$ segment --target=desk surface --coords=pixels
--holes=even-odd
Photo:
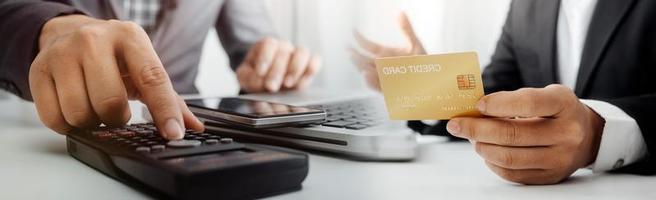
[[[421,138],[420,155],[414,162],[398,163],[359,162],[312,154],[310,158],[310,174],[304,183],[301,191],[273,197],[273,199],[408,199],[457,199],[547,199],[656,199],[656,191],[652,189],[656,183],[656,177],[645,177],[630,175],[592,174],[586,170],[579,170],[573,178],[563,184],[547,186],[522,186],[503,181],[487,169],[468,143],[447,143],[435,138]],[[148,199],[149,197],[97,172],[72,158],[66,153],[65,138],[43,127],[27,127],[0,123],[0,199]]]

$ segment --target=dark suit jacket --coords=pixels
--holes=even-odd
[[[656,0],[599,0],[589,30],[582,57],[575,93],[582,99],[590,99],[606,101],[620,108],[636,120],[639,125],[651,155],[656,154],[656,91],[656,53]],[[486,93],[515,90],[524,87],[545,87],[550,84],[559,83],[557,75],[556,33],[559,8],[559,0],[514,0],[512,4],[498,44],[490,65],[483,71],[483,76]],[[619,170],[635,173],[646,174],[656,174],[656,161],[650,156],[643,161]],[[444,123],[424,131],[428,133],[444,134]]]
[[[28,80],[29,68],[32,61],[36,56],[38,48],[38,40],[42,26],[44,25],[46,21],[57,16],[75,13],[79,12],[72,7],[59,3],[51,2],[29,1],[4,0],[0,2],[0,88],[4,89],[21,97],[31,99]]]

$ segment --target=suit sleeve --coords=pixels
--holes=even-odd
[[[234,70],[241,64],[251,46],[260,39],[267,36],[275,37],[276,35],[272,26],[272,22],[265,4],[264,0],[252,0],[248,1],[238,0],[227,0],[223,6],[218,18],[215,26],[220,40],[230,60],[230,67]]]
[[[26,100],[33,100],[30,93],[28,76],[31,63],[38,53],[38,41],[42,26],[49,20],[57,16],[68,14],[79,13],[76,9],[67,5],[61,3],[37,1],[33,0],[4,0],[0,2],[0,87]]]
[[[492,55],[491,62],[484,70],[482,76],[486,94],[488,94],[500,91],[509,91],[521,88],[523,84],[519,70],[514,48],[513,47],[513,21],[514,1],[510,9],[499,40],[498,41],[494,54]]]
[[[612,100],[605,100],[608,102],[620,108],[637,122],[647,147],[648,154],[646,158],[634,164],[619,169],[618,172],[623,172],[647,175],[656,175],[656,161],[653,156],[656,152],[656,125],[653,121],[654,117],[654,113],[656,113],[656,94],[643,95],[645,96],[630,97]]]

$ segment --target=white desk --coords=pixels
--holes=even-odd
[[[513,199],[656,199],[656,177],[645,177],[629,175],[611,175],[607,174],[593,175],[587,170],[579,170],[575,177],[563,184],[550,186],[522,186],[503,181],[488,170],[467,143],[447,143],[429,139],[422,141],[420,156],[415,162],[399,163],[358,162],[317,155],[310,155],[310,174],[304,183],[301,191],[273,197],[275,199]],[[42,127],[24,127],[0,121],[0,199],[65,199],[69,200],[82,199],[148,199],[148,197],[94,170],[75,160],[66,153],[65,138]]]

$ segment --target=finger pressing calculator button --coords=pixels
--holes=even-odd
[[[174,141],[169,141],[167,144],[167,146],[175,148],[185,148],[199,146],[201,145],[201,142],[197,140],[172,140]]]
[[[145,147],[141,146],[143,147],[138,147],[136,148],[136,152],[141,153],[148,153],[152,150],[148,147]]]
[[[205,141],[205,144],[210,145],[214,145],[219,143],[219,140],[215,139],[209,139]]]

